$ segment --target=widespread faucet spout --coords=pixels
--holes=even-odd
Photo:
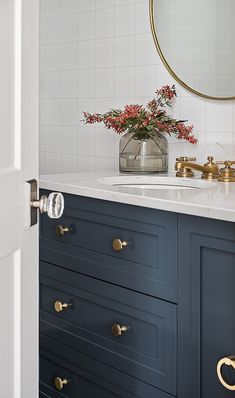
[[[212,156],[208,156],[207,161],[208,162],[203,165],[201,165],[197,163],[192,162],[191,159],[187,158],[178,158],[176,159],[175,170],[177,171],[176,176],[179,177],[187,178],[195,176],[192,170],[196,170],[201,172],[201,178],[204,179],[210,180],[214,179],[218,179],[220,176],[220,171],[218,165],[214,162],[214,158]]]

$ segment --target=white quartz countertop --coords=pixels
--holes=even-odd
[[[156,209],[204,217],[235,222],[235,183],[222,183],[216,182],[213,187],[200,189],[153,189],[149,188],[114,186],[102,183],[102,179],[106,177],[117,176],[120,174],[113,172],[106,173],[80,173],[66,174],[42,175],[40,179],[40,187],[52,191],[56,191],[93,198],[116,202]]]

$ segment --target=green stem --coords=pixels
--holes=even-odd
[[[163,148],[159,142],[155,141],[154,137],[150,134],[152,133],[149,133],[150,138],[154,141],[157,146],[159,146],[160,150],[161,148],[162,153],[166,155],[167,153],[167,151]]]

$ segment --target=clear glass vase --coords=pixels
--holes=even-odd
[[[119,148],[119,168],[120,172],[149,173],[166,173],[168,169],[168,141],[164,135],[154,130],[150,132],[145,130],[132,130],[128,132],[121,138]]]

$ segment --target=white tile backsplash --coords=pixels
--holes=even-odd
[[[235,158],[235,101],[214,101],[199,97],[181,87],[168,72],[157,54],[150,30],[148,0],[40,0],[40,163],[41,173],[58,173],[62,172],[112,170],[118,167],[118,151],[119,137],[114,132],[105,130],[101,125],[82,125],[82,111],[95,112],[104,112],[114,107],[122,107],[126,104],[136,103],[145,104],[153,97],[156,89],[166,84],[176,84],[178,96],[171,112],[176,118],[185,119],[195,127],[195,133],[199,140],[199,144],[195,146],[169,138],[170,169],[173,170],[174,160],[177,156],[196,156],[199,162],[204,162],[208,154],[212,154],[218,159]],[[180,50],[182,41],[181,36],[188,30],[185,23],[183,32],[176,32],[172,50]],[[185,14],[190,16],[193,0],[185,0]],[[194,46],[199,45],[203,53],[201,32],[197,32]],[[226,84],[235,76],[232,69],[227,77]],[[213,66],[213,61],[208,67],[208,74]],[[220,63],[226,60],[221,58]],[[185,53],[181,53],[182,59]]]

